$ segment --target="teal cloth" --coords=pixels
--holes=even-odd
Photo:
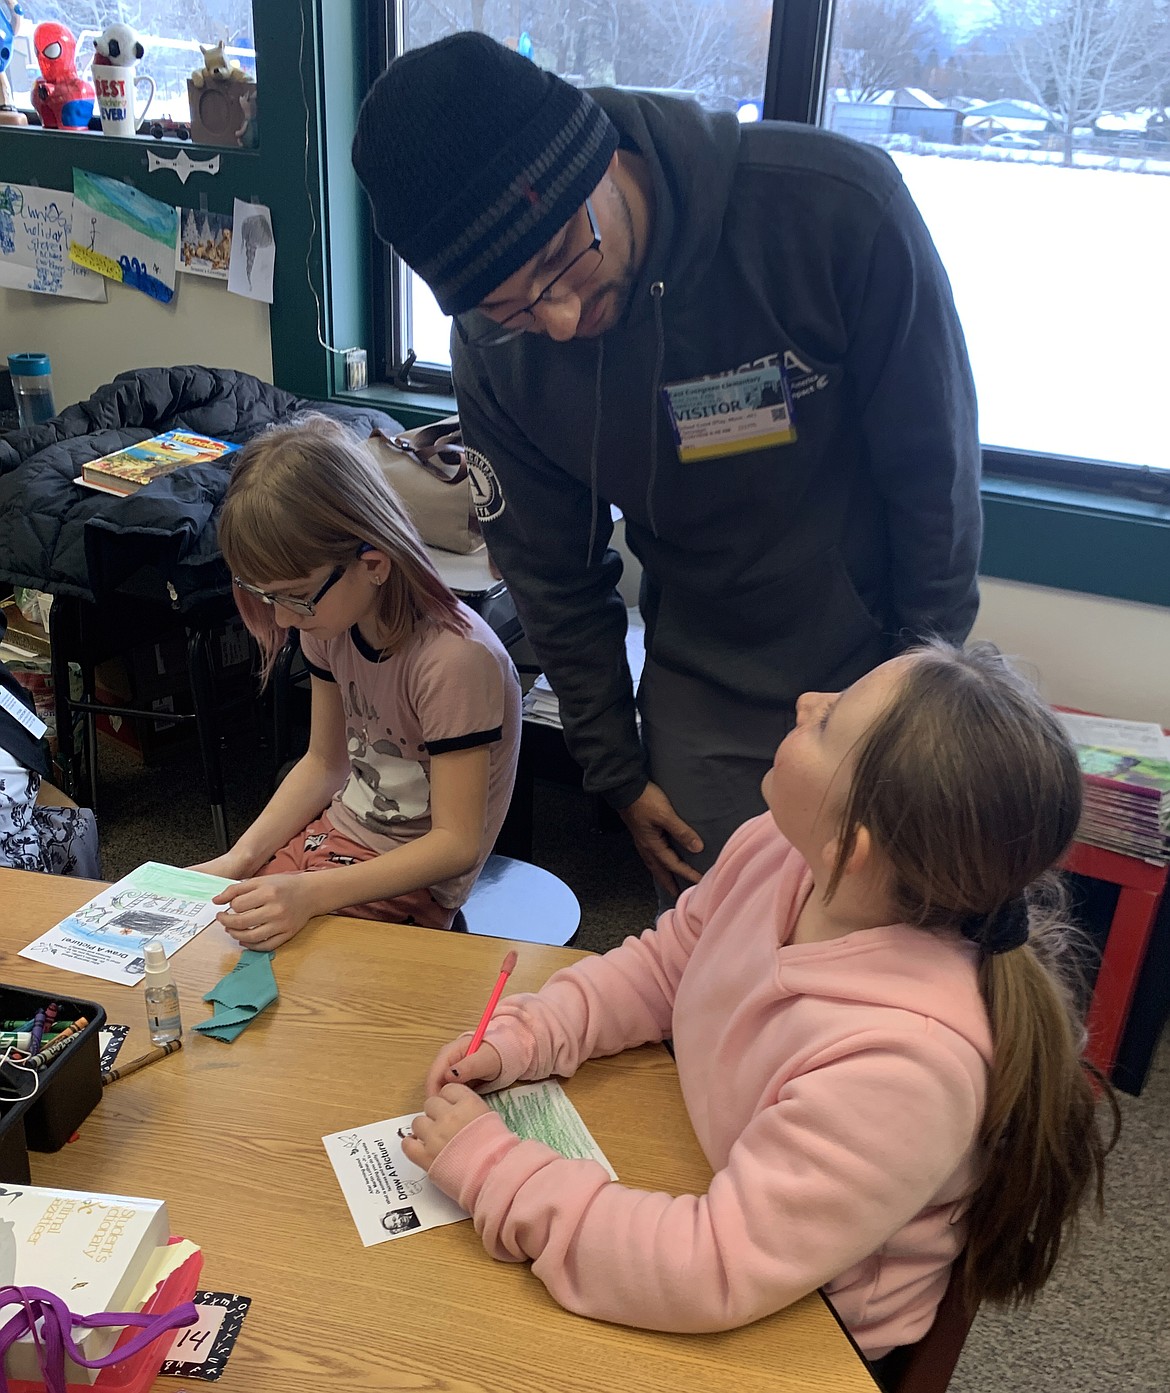
[[[193,1026],[194,1030],[226,1042],[234,1041],[259,1013],[277,999],[279,993],[272,966],[272,953],[244,949],[241,953],[239,963],[202,999],[212,1003],[216,1009],[210,1018]]]

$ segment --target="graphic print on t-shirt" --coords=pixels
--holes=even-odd
[[[387,730],[370,701],[351,680],[342,698],[347,722],[346,734],[351,773],[340,795],[342,804],[371,832],[385,833],[393,824],[418,818],[427,812],[429,805],[429,783],[423,765],[405,754],[393,731]]]

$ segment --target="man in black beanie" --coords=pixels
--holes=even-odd
[[[363,104],[352,154],[379,233],[427,282],[453,321],[452,373],[485,535],[559,701],[567,741],[591,789],[619,809],[661,890],[697,879],[738,824],[764,809],[759,783],[804,691],[839,689],[927,634],[962,642],[975,618],[981,526],[975,392],[947,277],[897,169],[884,153],[812,127],[765,122],[750,127],[672,97],[606,89],[582,92],[479,33],[461,33],[395,59]],[[623,512],[628,546],[641,563],[647,658],[636,705],[626,662],[611,505]]]

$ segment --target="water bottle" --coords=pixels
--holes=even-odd
[[[157,940],[151,940],[145,946],[145,996],[149,1034],[154,1045],[163,1045],[180,1038],[182,1033],[178,992],[163,944]]]
[[[56,415],[53,392],[50,359],[45,353],[17,353],[8,355],[8,365],[16,403],[20,429],[27,429],[45,422]]]

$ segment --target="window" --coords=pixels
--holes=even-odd
[[[832,30],[822,124],[890,151],[927,223],[951,278],[977,381],[984,447],[1170,470],[1170,440],[1158,409],[1167,375],[1166,325],[1170,322],[1170,279],[1165,270],[1165,228],[1170,225],[1169,21],[1145,0],[997,0],[951,0],[945,7],[915,0],[838,0]]]
[[[111,23],[122,22],[135,29],[146,53],[136,65],[138,73],[153,78],[156,93],[145,115],[149,119],[164,118],[183,123],[190,122],[190,113],[186,82],[192,71],[203,66],[200,42],[207,46],[227,39],[226,55],[254,78],[256,65],[250,0],[206,0],[197,8],[200,30],[193,33],[195,21],[190,0],[124,0],[121,4],[98,0],[42,0],[34,6],[22,6],[34,16],[20,16],[8,75],[17,104],[28,109],[32,85],[40,75],[32,37],[38,23],[53,20],[67,25],[76,39],[77,66],[82,75],[89,76],[94,53],[94,41]]]
[[[579,86],[612,85],[659,89],[695,98],[716,110],[762,108],[771,19],[771,0],[620,0],[615,4],[589,0],[473,0],[466,14],[463,6],[438,6],[430,0],[401,0],[402,32],[394,53],[421,46],[464,28],[476,27]],[[412,375],[426,381],[425,366],[449,371],[449,320],[443,315],[424,282],[400,265],[395,280],[402,312],[396,325],[399,364],[412,352],[425,373]]]
[[[388,33],[387,54],[432,41],[470,22],[574,82],[650,87],[690,94],[714,109],[820,122],[827,127],[889,151],[926,220],[951,278],[976,378],[989,469],[1112,484],[1170,500],[1170,438],[1156,410],[1170,362],[1163,340],[1170,317],[1170,285],[1163,244],[1170,215],[1170,24],[1154,0],[861,0],[789,0],[774,13],[769,0],[471,0],[469,14],[425,0],[400,0],[401,34]],[[399,264],[386,353],[398,366],[413,353],[413,382],[449,372],[448,325],[425,285]]]

